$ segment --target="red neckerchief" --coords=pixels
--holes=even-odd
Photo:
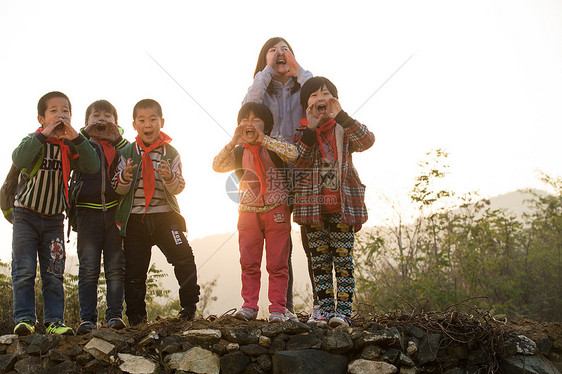
[[[336,120],[332,118],[314,130],[316,135],[318,145],[322,155],[323,161],[326,159],[326,155],[324,152],[322,145],[323,143],[328,145],[332,150],[334,159],[333,161],[337,160],[337,145],[333,138],[332,133],[333,129],[336,124]],[[301,120],[301,124],[304,128],[307,126],[307,119],[305,118]]]
[[[66,202],[69,203],[68,194],[68,190],[69,188],[68,183],[70,175],[71,168],[70,161],[79,157],[79,155],[77,154],[72,155],[70,148],[66,145],[62,139],[51,138],[47,138],[46,142],[59,145],[61,149],[61,155],[63,176],[65,196]],[[45,128],[40,128],[36,130],[36,133],[41,133]]]
[[[92,138],[96,141],[102,146],[103,152],[107,161],[108,165],[107,172],[109,178],[109,170],[114,160],[116,154],[115,149],[112,145],[108,140],[103,140],[96,138]]]
[[[258,198],[262,197],[265,193],[267,188],[267,176],[264,164],[260,156],[261,144],[255,144],[257,145],[249,144],[244,143],[243,147],[247,149],[251,152],[253,156],[254,166],[254,170],[257,174],[260,185],[260,192]]]
[[[135,139],[140,148],[145,151],[143,152],[142,159],[143,184],[145,196],[145,212],[149,205],[154,193],[155,187],[155,173],[151,157],[150,157],[149,153],[160,146],[170,143],[172,139],[169,136],[162,132],[160,132],[158,139],[152,144],[148,147],[145,146],[139,135],[137,135]]]

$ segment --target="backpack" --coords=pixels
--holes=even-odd
[[[43,157],[43,153],[37,155],[33,162],[34,166],[30,173],[27,168],[21,169],[18,168],[14,165],[12,165],[4,182],[0,189],[0,207],[5,219],[12,223],[13,223],[13,211],[15,198],[17,194],[25,185],[27,181],[37,173],[41,165]]]

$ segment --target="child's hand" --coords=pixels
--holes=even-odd
[[[133,171],[139,166],[137,165],[132,165],[133,160],[130,157],[127,161],[126,167],[123,169],[122,174],[122,179],[127,183],[131,181],[133,176]]]
[[[288,65],[288,71],[283,75],[288,76],[295,76],[296,73],[300,66],[297,62],[294,56],[289,49],[288,49],[284,51],[284,56],[285,60]]]
[[[111,122],[107,122],[102,120],[89,123],[84,130],[91,136],[101,140],[106,140],[110,142],[115,142],[121,135],[118,128],[117,124]]]
[[[257,136],[256,140],[252,143],[255,144],[259,144],[263,142],[264,138],[265,135],[261,129],[254,125],[252,125],[255,129]]]
[[[313,103],[307,108],[306,112],[307,118],[307,126],[308,128],[313,130],[317,128],[319,123],[318,122],[318,115],[315,103]]]
[[[76,138],[79,134],[71,127],[69,119],[63,117],[59,117],[54,119],[46,126],[42,132],[47,138],[63,139],[67,139],[71,140]]]
[[[340,104],[337,98],[333,97],[332,97],[328,99],[327,104],[327,112],[330,117],[330,118],[334,118],[339,114],[342,109]]]
[[[167,161],[165,160],[161,160],[160,162],[160,166],[159,168],[155,168],[155,171],[159,172],[164,181],[171,181],[173,178],[173,174],[169,165]]]
[[[238,145],[242,144],[242,139],[243,127],[244,127],[241,123],[240,125],[236,127],[235,132],[232,139],[227,145],[227,149],[231,150],[235,148]]]

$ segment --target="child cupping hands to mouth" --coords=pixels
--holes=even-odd
[[[295,162],[297,155],[295,146],[270,137],[274,122],[271,112],[264,104],[250,102],[243,105],[238,114],[238,124],[232,139],[213,160],[213,169],[218,172],[226,172],[234,170],[239,180],[240,200],[238,224],[242,287],[241,295],[244,301],[242,308],[235,313],[236,318],[248,321],[257,318],[261,274],[260,269],[265,239],[266,260],[269,277],[269,322],[281,322],[285,320],[285,313],[289,272],[288,265],[291,226],[288,199],[290,189],[286,162]]]

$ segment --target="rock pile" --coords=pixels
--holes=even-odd
[[[442,373],[453,374],[486,372],[521,373],[560,373],[553,363],[561,364],[562,336],[553,339],[544,338],[537,342],[516,333],[503,333],[490,349],[469,339],[462,340],[445,332],[433,332],[415,325],[386,326],[373,322],[363,327],[341,328],[313,328],[303,323],[289,321],[270,325],[261,320],[243,324],[227,315],[214,321],[198,320],[191,322],[168,320],[116,332],[105,328],[94,330],[92,334],[66,337],[36,334],[25,337],[6,335],[0,337],[0,372],[13,374],[68,373],[131,373],[135,374],[174,373],[252,374],[265,373],[285,374],[344,373],[360,374],[365,373]]]

